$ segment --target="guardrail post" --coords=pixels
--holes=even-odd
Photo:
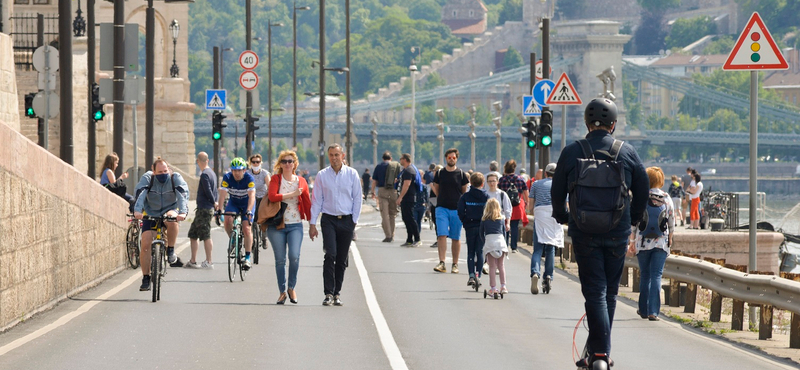
[[[759,340],[764,340],[772,338],[773,318],[773,306],[767,305],[762,305],[760,309],[759,336]]]
[[[744,308],[744,301],[733,299],[733,306],[731,322],[731,329],[740,331],[743,330]]]
[[[721,322],[722,300],[722,295],[712,290],[711,304],[710,309],[709,322]]]
[[[620,281],[620,286],[623,286],[628,287],[629,285],[629,281],[630,267],[625,267],[624,266],[622,275]]]
[[[790,332],[790,348],[796,349],[800,348],[800,315],[796,314],[797,313],[792,313],[791,317]]]
[[[684,312],[687,313],[695,313],[696,300],[697,294],[697,284],[687,284],[685,303],[685,307]]]
[[[641,292],[640,291],[640,270],[636,268],[633,268],[632,276],[633,274],[632,283],[632,292],[637,293]]]
[[[680,282],[675,279],[670,279],[670,288],[669,307],[680,307]]]

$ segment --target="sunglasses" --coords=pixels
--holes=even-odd
[[[251,163],[255,165],[256,164],[260,164],[263,162],[259,161],[252,161]]]
[[[293,164],[294,162],[294,160],[292,159],[284,159],[279,162],[282,164]]]

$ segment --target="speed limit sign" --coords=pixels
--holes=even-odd
[[[246,50],[240,54],[239,58],[239,62],[241,67],[246,70],[251,70],[255,69],[258,65],[259,61],[259,57],[255,52],[250,50]]]

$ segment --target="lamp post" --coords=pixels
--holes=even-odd
[[[179,68],[176,63],[176,55],[177,39],[179,35],[180,31],[180,26],[177,20],[173,19],[169,26],[169,29],[172,35],[173,39],[173,64],[170,69],[170,74],[172,78],[177,78],[179,75]]]
[[[310,10],[309,6],[296,7],[296,0],[293,4],[293,70],[293,99],[292,97],[293,105],[293,117],[292,140],[292,150],[296,151],[297,147],[297,10]]]
[[[502,146],[501,141],[502,111],[502,102],[498,101],[493,102],[493,107],[497,116],[492,119],[493,123],[496,125],[497,129],[494,133],[496,137],[496,160],[498,163],[502,163],[501,158],[501,150]]]
[[[220,68],[220,85],[223,90],[224,88],[224,53],[226,51],[234,51],[234,48],[230,47],[226,48],[222,47],[220,47],[220,58],[219,62]]]
[[[378,162],[377,151],[377,146],[378,142],[377,135],[378,135],[377,126],[378,121],[376,117],[372,117],[371,119],[372,125],[373,123],[373,128],[371,132],[372,138],[371,143],[372,141],[373,151],[373,166],[377,166]]]
[[[320,92],[315,94],[311,93],[306,93],[307,96],[320,95],[320,113],[319,146],[319,165],[320,170],[324,168],[325,144],[324,138],[325,122],[325,101],[326,96],[341,96],[343,93],[329,94],[324,93],[324,71],[334,71],[340,73],[349,73],[349,68],[327,68],[318,61],[312,61],[311,65],[313,69],[318,64],[320,68]],[[322,50],[320,54],[325,54]],[[321,0],[322,3],[325,0]],[[325,37],[321,35],[320,37]]]
[[[272,27],[282,27],[284,23],[272,23],[269,20],[268,25],[268,104],[267,102],[268,110],[268,162],[271,166],[272,162],[272,100],[272,96],[271,92],[272,84],[272,72],[271,65],[272,67],[271,58],[272,53],[271,42]]]
[[[415,143],[416,139],[415,118],[415,75],[417,71],[417,67],[412,59],[412,63],[409,68],[411,75],[412,102],[411,112],[410,133],[411,140],[410,141],[410,152],[412,163],[414,163],[415,159]]]
[[[345,45],[346,67],[348,71],[345,79],[346,89],[345,87],[346,99],[346,128],[345,137],[346,157],[349,163],[353,164],[352,151],[352,128],[353,122],[351,116],[351,77],[349,72],[350,66],[350,0],[345,0],[345,16],[346,30]],[[411,154],[413,156],[413,150]]]
[[[476,152],[475,154],[476,144],[475,146],[476,135],[475,131],[476,123],[475,119],[477,110],[476,106],[473,102],[468,108],[471,115],[471,119],[468,123],[471,130],[470,134],[468,135],[471,141],[471,169],[476,170]]]
[[[439,164],[445,163],[444,162],[444,116],[444,109],[438,109],[434,112],[436,112],[438,119],[437,127],[439,130],[439,134],[436,139],[439,141],[440,151],[440,157]]]

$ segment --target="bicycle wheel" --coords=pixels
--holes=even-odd
[[[151,269],[150,273],[152,284],[152,302],[156,302],[159,298],[160,294],[159,294],[161,279],[161,269],[163,268],[163,264],[161,255],[163,251],[160,243],[153,243],[151,246],[152,255],[151,264]]]
[[[244,281],[247,273],[247,270],[244,269],[243,266],[245,256],[240,254],[244,252],[244,245],[243,236],[240,232],[239,234],[238,241],[238,250],[240,251],[239,260],[238,258],[239,264],[239,273],[241,281]],[[252,249],[251,252],[252,254]]]
[[[252,240],[252,252],[251,250],[254,265],[259,263],[259,251],[262,246],[262,234],[258,225],[254,224],[252,228],[253,232],[252,233],[253,242]]]
[[[229,240],[228,255],[228,271],[229,281],[233,282],[239,258],[239,249],[237,243],[237,238],[236,231],[234,231],[231,236]]]
[[[127,231],[126,238],[126,255],[129,262],[129,266],[133,269],[139,268],[139,232],[138,227],[134,226],[136,224],[132,222],[129,227]]]

